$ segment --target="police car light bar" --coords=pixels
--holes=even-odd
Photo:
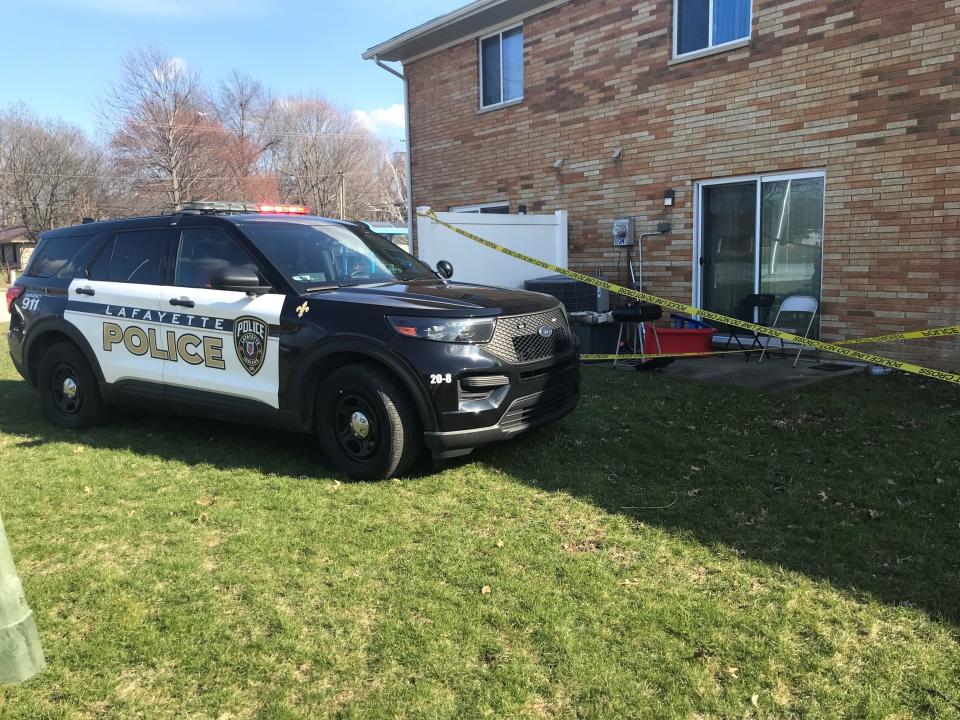
[[[215,201],[193,201],[182,203],[180,212],[195,213],[248,213],[294,215],[309,215],[311,210],[307,207],[300,205],[272,204],[259,204],[247,202]]]
[[[296,205],[277,205],[263,204],[255,206],[257,211],[262,214],[306,215],[310,214],[310,209],[304,206]]]

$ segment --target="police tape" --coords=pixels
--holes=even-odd
[[[672,353],[612,354],[581,354],[581,360],[589,362],[619,360],[623,361],[632,360],[641,360],[645,361],[661,359],[696,358],[761,352],[765,349],[763,345],[756,347],[717,351],[713,350],[696,352]],[[947,337],[960,335],[960,325],[937,329],[899,333],[887,335],[841,341],[834,344],[842,346],[895,341],[909,339]],[[772,351],[786,348],[766,348]]]
[[[960,335],[960,326],[952,326],[942,328],[904,332],[858,339],[840,341],[834,344],[842,346],[875,343],[879,343],[913,339],[932,339],[946,337],[956,336]]]
[[[503,246],[443,221],[430,209],[418,214],[464,237],[491,249],[550,271],[620,295],[663,307],[675,312],[750,331],[756,334],[771,337],[860,361],[955,384],[960,386],[960,374],[923,367],[848,348],[836,343],[829,343],[800,336],[795,334],[712,312],[598,279],[578,272],[566,269]],[[844,341],[850,344],[864,341]]]
[[[761,352],[764,348],[759,348],[717,351],[709,351],[674,353],[641,353],[601,354],[581,354],[579,358],[583,361],[605,361],[650,360],[684,358],[701,358],[725,355],[732,355]]]
[[[761,345],[748,348],[741,347],[735,350],[709,350],[678,352],[653,352],[608,354],[586,353],[581,353],[580,357],[581,361],[605,361],[650,360],[684,358],[701,358],[717,356],[746,354],[762,352],[766,349]],[[645,344],[656,344],[655,336],[654,339],[647,340]],[[781,348],[766,348],[772,352]]]

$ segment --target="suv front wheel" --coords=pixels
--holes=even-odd
[[[91,427],[102,422],[104,415],[104,406],[94,374],[79,348],[71,343],[62,342],[53,345],[42,355],[38,369],[38,386],[41,398],[41,405],[45,415],[52,423],[60,427],[77,430]]]
[[[316,418],[317,433],[324,452],[329,461],[349,476],[363,480],[378,480],[404,474],[417,459],[421,448],[420,430],[416,411],[406,392],[395,379],[377,367],[361,364],[342,367],[332,372],[322,385],[318,396]]]

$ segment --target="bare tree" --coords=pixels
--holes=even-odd
[[[110,193],[104,181],[104,157],[80,129],[59,121],[42,120],[22,106],[15,106],[0,114],[0,224],[24,223],[34,238],[42,231],[78,222],[85,216],[99,216],[98,209]]]
[[[384,144],[381,162],[377,171],[377,193],[372,210],[376,215],[375,219],[393,222],[399,225],[405,225],[407,221],[407,191],[406,156],[404,152],[399,151],[390,153]]]
[[[211,103],[198,75],[187,68],[183,62],[157,49],[136,50],[123,59],[121,80],[109,88],[104,106],[104,114],[112,129],[110,143],[118,169],[129,176],[133,187],[142,196],[153,197],[160,208],[177,209],[187,200],[206,198],[217,194],[216,183],[220,169],[215,150],[223,139],[223,129],[213,116]]]
[[[266,170],[264,162],[265,155],[279,140],[269,132],[275,104],[267,89],[256,79],[234,70],[230,76],[220,82],[214,98],[214,108],[217,118],[227,134],[228,142],[223,144],[223,178],[221,185],[222,191],[236,197],[264,201],[277,199],[276,181]]]
[[[109,140],[103,153],[78,129],[59,122],[40,121],[21,107],[0,114],[0,223],[25,222],[33,233],[88,217],[98,218],[179,209],[187,200],[244,199],[266,202],[281,201],[306,204],[322,215],[405,222],[406,181],[404,156],[390,151],[355,114],[338,108],[319,97],[299,97],[276,101],[259,81],[236,70],[219,84],[212,96],[187,64],[158,49],[134,51],[123,59],[121,79],[109,88],[101,108]]]
[[[323,98],[287,98],[276,104],[271,130],[276,139],[268,153],[269,166],[278,179],[282,200],[310,205],[320,215],[362,218],[368,216],[378,203],[378,170],[383,152],[380,142],[354,114],[338,110]]]

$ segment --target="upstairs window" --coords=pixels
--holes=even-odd
[[[675,56],[678,57],[715,48],[721,48],[725,45],[749,38],[751,31],[751,0],[675,0],[674,37]]]
[[[488,108],[518,101],[523,98],[524,81],[523,28],[520,26],[491,35],[480,40],[480,92],[481,108]]]

